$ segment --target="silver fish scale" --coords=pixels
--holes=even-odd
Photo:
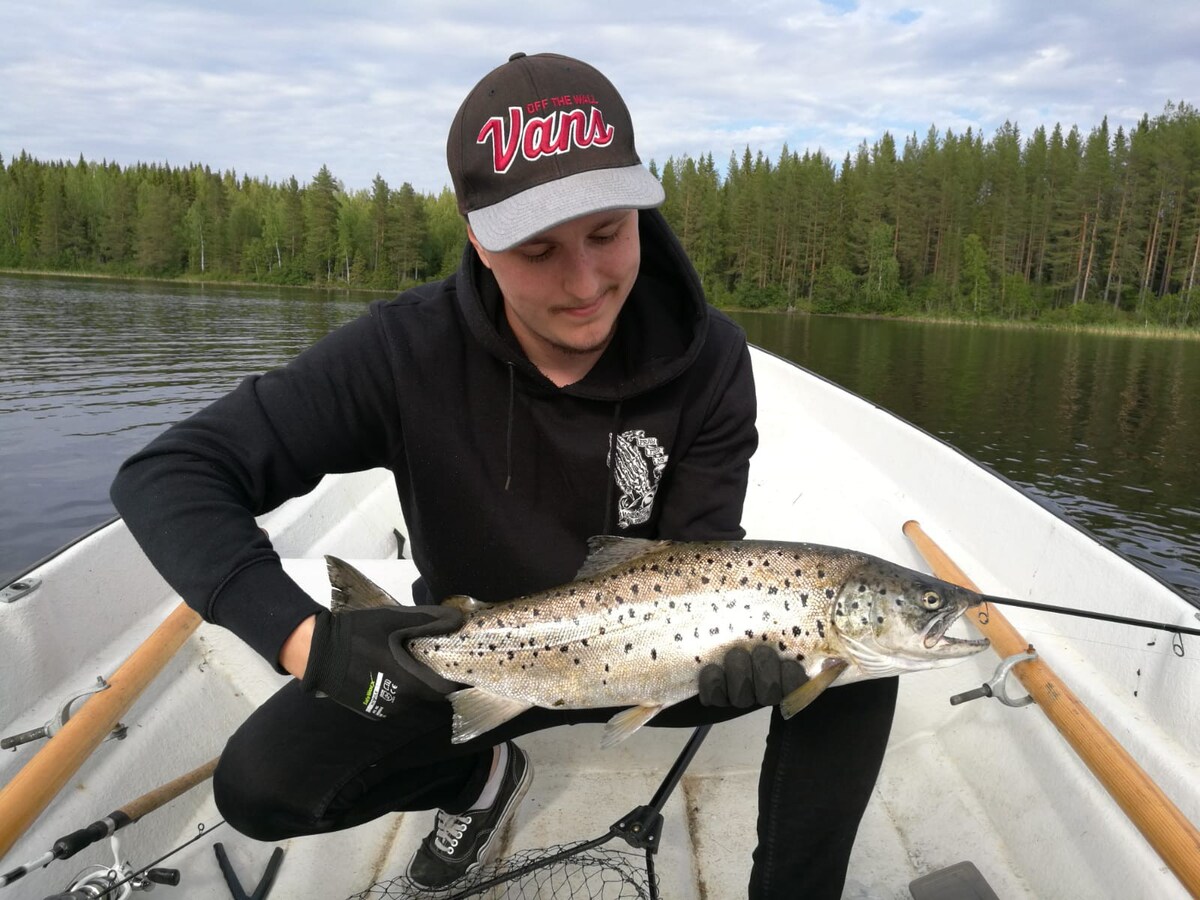
[[[569,584],[473,612],[459,631],[443,637],[414,639],[408,646],[415,657],[447,679],[544,707],[581,708],[675,703],[696,693],[698,670],[705,664],[721,660],[729,648],[767,643],[781,653],[811,664],[837,652],[836,634],[829,624],[832,605],[845,581],[867,558],[852,552],[799,544],[745,541],[671,544]]]

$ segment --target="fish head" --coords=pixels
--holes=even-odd
[[[830,617],[839,635],[860,667],[872,674],[909,671],[948,665],[986,649],[989,641],[951,637],[947,633],[968,609],[980,605],[985,598],[979,594],[925,574],[878,559],[870,558],[851,573],[833,599]]]

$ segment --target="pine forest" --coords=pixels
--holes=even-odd
[[[793,152],[785,146],[776,160],[747,148],[720,164],[711,153],[650,164],[666,189],[665,215],[683,242],[713,303],[721,306],[840,313],[1139,324],[1200,329],[1200,113],[1187,103],[1169,103],[1157,117],[1145,116],[1128,132],[1102,121],[1085,135],[1076,127],[1037,128],[1028,136],[1008,122],[991,136],[931,129],[898,143],[889,133],[838,162],[819,151]],[[458,263],[466,233],[450,190],[422,195],[406,182],[394,189],[379,175],[369,190],[348,191],[325,166],[303,185],[294,177],[280,184],[205,167],[36,160],[23,153],[0,164],[0,269],[221,280],[393,290],[451,273]]]

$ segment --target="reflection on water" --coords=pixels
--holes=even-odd
[[[937,435],[1017,483],[1042,504],[1076,522],[1200,603],[1200,550],[1195,539],[1200,512],[1200,342],[872,320],[739,313],[752,342],[802,364]]]
[[[368,298],[271,289],[249,292],[232,288],[0,276],[0,283],[0,445],[0,584],[86,530],[115,516],[106,492],[119,463],[165,428],[232,388],[244,375],[281,363],[339,324],[361,313]]]
[[[898,322],[746,313],[737,315],[754,343],[806,366],[936,434],[1023,486],[1038,501],[1073,519],[1200,602],[1200,552],[1194,538],[1200,518],[1200,342],[1114,337]],[[371,297],[264,288],[206,287],[1,276],[0,289],[0,510],[0,582],[112,515],[107,488],[120,462],[167,426],[232,388],[241,378],[283,362],[336,326],[360,314]]]

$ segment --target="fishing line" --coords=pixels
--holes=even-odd
[[[1062,631],[1049,631],[1026,628],[1021,629],[1030,637],[1039,636],[1049,639],[1052,646],[1058,649],[1070,650],[1070,644],[1081,643],[1106,647],[1118,650],[1129,651],[1161,657],[1168,656],[1181,659],[1183,663],[1198,664],[1200,660],[1185,656],[1181,657],[1175,650],[1158,646],[1157,638],[1144,645],[1120,643],[1076,636]]]
[[[106,897],[119,888],[183,850],[226,822],[222,818],[210,828],[201,823],[197,827],[197,834],[191,838],[150,863],[138,869],[124,879],[113,884],[102,892],[98,897]]]

